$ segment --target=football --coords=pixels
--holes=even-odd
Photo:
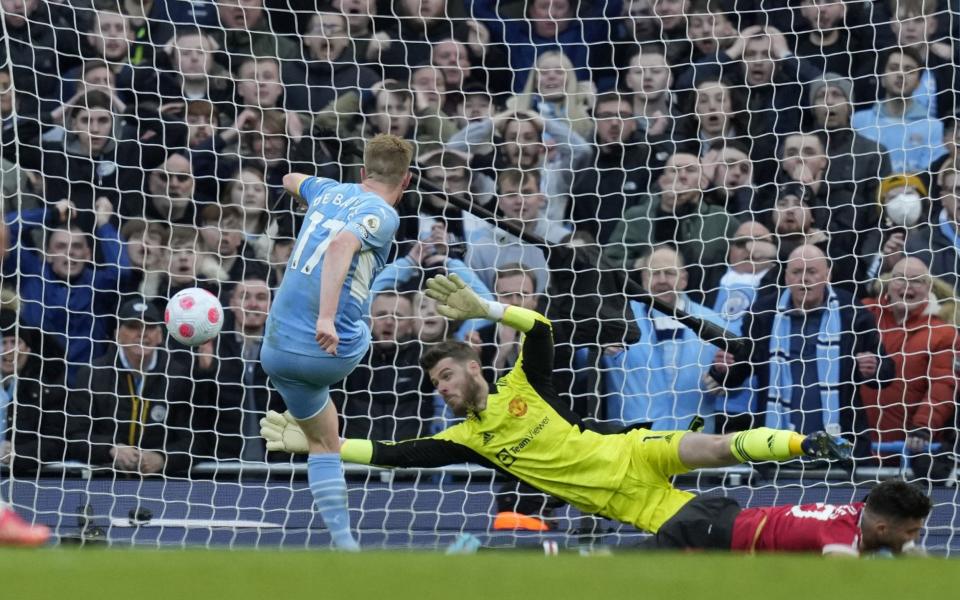
[[[217,297],[209,291],[199,288],[188,288],[177,293],[169,301],[164,312],[164,321],[169,334],[178,341],[189,346],[196,346],[204,343],[216,337],[222,329],[224,318],[223,308]]]

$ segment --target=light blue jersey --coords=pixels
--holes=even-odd
[[[370,342],[370,331],[366,320],[370,287],[376,275],[385,265],[400,220],[396,211],[378,195],[363,190],[359,184],[339,183],[331,179],[311,177],[302,183],[298,193],[309,206],[289,261],[279,290],[273,302],[266,327],[264,344],[290,352],[310,356],[328,356],[315,339],[316,322],[319,312],[321,281],[324,254],[331,241],[342,231],[349,231],[360,241],[361,249],[353,258],[341,291],[335,324],[339,340],[337,356],[347,358],[364,354]]]

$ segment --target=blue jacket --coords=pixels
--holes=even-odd
[[[632,300],[631,305],[640,330],[640,340],[615,356],[603,358],[605,391],[606,418],[627,424],[652,421],[654,430],[687,430],[693,417],[702,416],[706,420],[705,431],[713,431],[713,399],[705,396],[701,390],[701,379],[712,363],[717,349],[700,339],[694,332],[684,326],[679,329],[675,340],[658,340],[649,308],[644,304]],[[694,316],[723,326],[722,319],[713,311],[687,299],[685,310]],[[664,316],[657,311],[653,316]]]
[[[24,233],[44,224],[53,213],[45,215],[45,208],[8,213],[4,217],[10,232],[11,249],[3,262],[3,276],[19,276],[18,290],[22,320],[25,325],[40,328],[59,344],[67,361],[67,384],[73,384],[78,370],[106,352],[105,342],[108,338],[122,282],[130,276],[130,262],[122,240],[116,228],[110,223],[97,228],[95,232],[100,256],[95,258],[96,264],[87,266],[74,280],[67,282],[55,275],[42,253],[17,245]]]

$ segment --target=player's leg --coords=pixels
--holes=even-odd
[[[679,457],[682,463],[692,469],[729,466],[747,462],[785,461],[802,456],[809,456],[819,458],[841,459],[849,457],[849,445],[823,432],[819,432],[806,436],[795,432],[768,428],[758,428],[725,435],[714,435],[689,432],[679,442]]]
[[[309,444],[308,469],[308,480],[315,504],[337,547],[346,550],[360,550],[351,532],[347,499],[347,490],[339,451],[340,443],[337,412],[335,406],[327,398],[323,409],[315,415],[306,419],[296,418]]]
[[[339,430],[336,409],[329,400],[328,385],[340,380],[352,371],[360,357],[354,359],[303,357],[264,346],[261,355],[261,361],[273,384],[281,394],[291,414],[298,422],[308,442],[308,480],[315,504],[338,549],[354,551],[360,549],[350,530],[346,484],[339,452]]]

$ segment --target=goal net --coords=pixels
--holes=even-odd
[[[856,449],[849,463],[796,461],[693,471],[674,480],[681,489],[732,496],[745,506],[860,501],[875,482],[899,476],[925,487],[936,505],[923,537],[928,550],[957,552],[956,419],[960,229],[957,147],[957,8],[948,1],[730,0],[399,0],[3,0],[0,84],[3,286],[0,400],[0,493],[24,517],[51,526],[61,540],[105,540],[112,544],[328,547],[330,538],[311,505],[304,457],[266,451],[258,420],[286,407],[259,362],[260,347],[273,295],[283,278],[306,209],[282,187],[288,172],[359,182],[365,141],[382,132],[402,136],[414,146],[414,179],[398,206],[400,224],[388,263],[369,287],[371,346],[355,371],[331,391],[344,438],[398,441],[434,435],[458,422],[418,365],[421,354],[446,339],[466,340],[478,349],[490,385],[516,366],[520,335],[485,321],[447,322],[421,290],[433,274],[458,274],[484,298],[535,309],[552,319],[555,341],[553,384],[570,419],[608,435],[635,427],[727,433],[762,426],[844,436]],[[631,526],[583,514],[485,465],[391,470],[346,464],[352,525],[364,547],[445,547],[467,533],[491,548],[555,542],[564,546],[635,545],[645,536]],[[224,305],[224,330],[211,342],[193,348],[177,343],[162,325],[167,298],[192,286],[212,291]]]

